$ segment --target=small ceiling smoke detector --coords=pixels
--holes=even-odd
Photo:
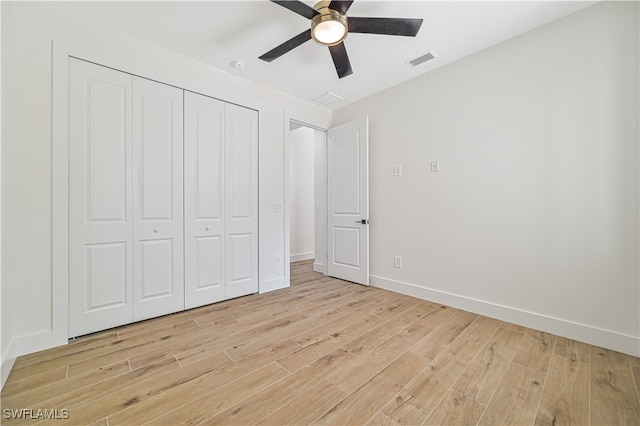
[[[231,62],[231,66],[232,66],[237,69],[241,69],[245,68],[246,64],[245,61],[237,59]]]
[[[430,51],[412,60],[406,62],[407,65],[412,68],[416,67],[416,66],[436,58],[436,54],[432,51]]]
[[[335,102],[343,99],[343,97],[331,92],[326,92],[326,93],[314,99],[314,101],[327,105],[331,104]]]

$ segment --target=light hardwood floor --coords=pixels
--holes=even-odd
[[[353,424],[392,425],[396,424],[617,425],[640,424],[640,359],[414,298],[340,281],[312,272],[310,261],[292,264],[292,287],[263,295],[253,295],[83,337],[67,345],[18,358],[2,392],[2,424],[92,424],[96,425],[183,424]],[[10,409],[34,409],[24,419],[7,419],[19,412]],[[69,418],[45,421],[39,409],[50,410],[47,415]]]

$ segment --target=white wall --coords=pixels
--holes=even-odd
[[[0,244],[0,366],[4,371],[0,372],[0,389],[1,389],[8,375],[9,370],[12,366],[12,363],[4,363],[5,356],[5,350],[8,345],[10,333],[10,322],[9,310],[4,307],[5,300],[8,300],[4,286],[2,286],[2,244]],[[2,87],[5,86],[3,78],[5,74],[1,72],[3,60],[2,56],[6,55],[7,40],[3,37],[1,41],[3,45],[0,47],[2,54],[0,58],[0,87],[0,122],[0,140],[4,140],[2,123],[4,119],[3,113],[5,109],[1,106],[5,102],[2,96]],[[2,32],[3,25],[3,20],[10,16],[6,11],[5,14],[0,6],[0,35]],[[2,192],[1,172],[2,168],[2,156],[0,151],[0,201]],[[0,207],[0,241],[2,241],[1,236],[2,224],[2,212]]]
[[[64,55],[69,54],[98,63],[259,110],[260,118],[259,150],[260,212],[260,291],[266,291],[286,286],[285,262],[276,263],[276,258],[284,259],[284,214],[271,208],[277,202],[284,202],[284,115],[286,110],[294,110],[325,126],[330,125],[331,111],[298,100],[150,44],[90,23],[57,13],[54,3],[2,2],[3,19],[2,32],[2,120],[2,304],[2,362],[4,368],[15,356],[66,342],[66,321],[64,284],[54,278],[56,271],[52,258],[62,255],[51,249],[64,238],[51,238],[59,233],[53,214],[63,200],[51,199],[61,171],[55,168],[58,138],[64,123],[64,112],[51,108],[67,95],[58,93],[60,81],[65,81],[64,73],[52,73],[52,63],[55,70],[65,69]],[[10,21],[5,14],[6,10],[12,10]]]
[[[370,116],[371,268],[372,284],[418,296],[640,356],[639,227],[639,175],[638,2],[603,2],[408,82],[333,112],[335,124]],[[440,173],[429,173],[429,160],[440,161]],[[393,256],[403,257],[403,269],[394,269]],[[402,177],[393,177],[393,165],[402,165]]]
[[[302,126],[291,131],[289,146],[289,178],[290,182],[289,205],[291,217],[290,224],[291,261],[314,259],[314,152],[314,129]]]
[[[327,177],[327,136],[325,131],[314,130],[314,169],[315,201],[314,205],[315,215],[315,257],[313,269],[317,272],[326,273],[327,255],[327,240],[328,236],[327,221],[327,189],[328,184]]]

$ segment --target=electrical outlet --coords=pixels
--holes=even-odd
[[[400,165],[394,165],[393,168],[393,172],[394,176],[401,176],[402,174],[402,166]]]
[[[439,161],[431,161],[430,164],[430,171],[433,172],[438,172],[439,170]]]
[[[394,267],[397,268],[402,268],[402,258],[399,256],[395,256],[394,259]]]
[[[277,212],[283,212],[283,203],[281,202],[276,202],[274,205],[274,211]]]
[[[275,257],[275,261],[276,265],[280,265],[282,261],[280,255],[276,255]]]

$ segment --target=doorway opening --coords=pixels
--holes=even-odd
[[[286,200],[287,222],[286,227],[288,231],[286,238],[287,249],[285,254],[288,260],[287,264],[298,261],[309,260],[313,262],[313,269],[318,272],[325,273],[326,257],[326,164],[326,130],[290,118],[287,123],[287,130],[285,151],[286,155]]]
[[[369,285],[369,228],[368,155],[368,117],[325,130],[285,116],[285,278],[285,283],[290,284],[290,262],[313,258],[313,270],[330,276],[365,285]],[[313,159],[311,160],[311,145],[313,145]],[[313,163],[313,173],[309,170]]]
[[[290,130],[289,159],[289,197],[290,219],[290,261],[294,262],[315,259],[315,224],[316,204],[314,198],[315,193],[314,158],[315,143],[314,135],[315,129],[293,123]]]

